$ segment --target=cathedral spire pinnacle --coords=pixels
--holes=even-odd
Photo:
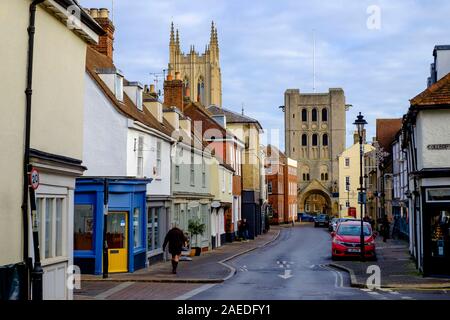
[[[179,31],[180,30],[176,29],[176,33],[175,44],[177,49],[180,50],[180,42]]]
[[[170,45],[174,45],[175,44],[174,29],[174,24],[172,21],[171,25],[170,38]]]
[[[210,45],[213,45],[214,44],[214,40],[215,28],[214,21],[212,21],[211,28],[210,41]]]

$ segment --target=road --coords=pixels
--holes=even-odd
[[[360,289],[350,287],[350,281],[347,273],[326,266],[331,262],[330,254],[331,238],[329,232],[323,228],[315,228],[308,223],[291,228],[283,228],[278,239],[265,247],[239,257],[229,262],[237,271],[236,275],[222,284],[203,286],[179,298],[195,300],[278,300],[374,300],[386,300],[397,299],[401,300],[418,299],[450,299],[450,295],[443,291],[388,291]]]

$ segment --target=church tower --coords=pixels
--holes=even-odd
[[[180,41],[179,29],[175,30],[172,22],[170,33],[168,73],[174,77],[176,72],[179,72],[183,81],[183,91],[184,95],[189,94],[191,99],[199,102],[205,106],[214,105],[221,107],[222,103],[221,73],[219,59],[219,47],[217,29],[212,21],[210,36],[210,40],[208,45],[206,45],[203,55],[196,51],[192,44],[188,53],[181,52]]]

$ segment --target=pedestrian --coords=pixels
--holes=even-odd
[[[172,264],[172,273],[176,275],[177,266],[181,255],[182,247],[187,243],[187,239],[182,230],[181,230],[175,226],[166,234],[163,245],[163,250],[164,252],[166,247],[168,243],[169,252],[172,256],[171,262]]]
[[[246,240],[247,241],[249,236],[248,233],[249,227],[246,219],[244,218],[242,223],[242,227],[244,240]]]
[[[384,215],[382,221],[382,228],[383,238],[383,242],[387,242],[385,241],[389,238],[390,228],[390,223],[388,218],[387,215]]]

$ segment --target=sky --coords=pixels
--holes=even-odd
[[[375,135],[375,119],[380,118],[398,118],[407,112],[409,100],[424,90],[433,60],[432,52],[436,44],[450,44],[450,1],[444,0],[323,0],[319,1],[289,0],[78,0],[83,7],[111,8],[114,1],[115,45],[114,58],[116,66],[123,71],[127,79],[147,84],[154,83],[154,73],[160,73],[167,68],[170,25],[172,21],[180,33],[182,51],[189,52],[190,45],[195,45],[196,50],[202,53],[209,42],[211,20],[215,22],[218,29],[222,83],[223,107],[239,112],[244,104],[245,114],[258,120],[267,132],[280,129],[280,147],[284,150],[284,116],[279,107],[284,104],[284,91],[293,88],[305,93],[313,91],[313,45],[315,37],[316,92],[328,92],[328,88],[343,88],[347,103],[353,105],[346,114],[347,128],[347,146],[351,145],[356,115],[361,112],[368,122],[367,129],[368,141]]]

